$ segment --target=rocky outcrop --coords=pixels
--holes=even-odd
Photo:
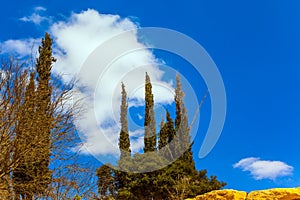
[[[196,198],[190,199],[188,200],[245,200],[247,195],[247,193],[242,191],[230,190],[217,190],[210,192],[203,195],[197,196]]]
[[[264,190],[250,192],[248,195],[246,192],[233,190],[218,190],[207,193],[188,200],[300,200],[300,187],[298,188],[283,188]]]
[[[278,189],[274,189],[258,191],[254,191],[249,193],[247,197],[247,200],[287,200],[300,200],[300,188],[282,188]]]

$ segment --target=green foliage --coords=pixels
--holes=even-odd
[[[107,165],[102,165],[99,169],[98,167],[96,174],[98,178],[98,192],[104,200],[114,196],[115,186],[115,181],[112,168]]]
[[[127,115],[128,107],[127,99],[127,95],[124,84],[122,83],[121,88],[122,86],[122,93],[121,91],[122,96],[121,103],[120,112],[120,116],[121,128],[119,140],[120,158],[119,164],[120,168],[127,168],[126,164],[128,160],[130,157],[131,150],[130,149],[130,143],[128,127]],[[127,173],[125,173],[121,171],[116,171],[115,175],[118,180],[118,186],[121,188],[125,187],[128,183],[130,181],[128,176]]]
[[[74,200],[81,200],[81,198],[77,193],[74,198]]]
[[[159,139],[158,144],[159,154],[170,162],[171,162],[174,160],[175,152],[175,143],[171,141],[173,141],[176,135],[174,127],[174,123],[171,117],[169,112],[167,110],[166,115],[166,122],[162,121],[161,125],[161,129],[159,133]]]
[[[44,38],[42,40],[42,44],[43,45],[39,46],[39,56],[37,59],[36,68],[37,72],[39,75],[38,80],[40,84],[43,80],[46,84],[47,83],[50,81],[51,70],[53,61],[54,62],[56,62],[56,60],[52,55],[52,40],[49,33],[46,33]]]
[[[177,131],[181,122],[182,114],[182,109],[184,101],[183,98],[184,98],[184,94],[182,90],[182,86],[180,78],[180,77],[177,73],[176,78],[176,83],[175,94],[174,99],[176,107],[176,113],[175,126]]]
[[[131,153],[130,146],[130,142],[128,129],[127,112],[128,108],[127,97],[127,93],[126,93],[124,84],[122,82],[122,98],[121,103],[120,116],[121,128],[119,142],[119,148],[121,152],[121,159],[130,156],[130,151]]]
[[[175,124],[168,111],[166,113],[166,119],[161,122],[157,147],[156,145],[155,121],[154,116],[152,86],[148,74],[146,74],[145,93],[145,104],[146,102],[144,129],[145,127],[144,154],[137,154],[125,157],[121,155],[118,165],[119,170],[108,170],[106,175],[100,175],[97,170],[97,175],[101,183],[108,178],[104,176],[110,176],[115,182],[115,189],[107,194],[99,192],[102,198],[111,197],[112,193],[116,194],[116,199],[122,199],[138,200],[143,199],[147,200],[176,199],[184,199],[208,192],[212,190],[220,189],[226,185],[224,182],[219,182],[215,176],[208,178],[206,170],[196,171],[195,164],[193,158],[193,153],[191,149],[192,145],[190,141],[190,129],[188,123],[187,111],[184,105],[184,94],[182,90],[182,86],[179,75],[176,76],[177,85],[174,98],[176,107],[176,113]],[[125,107],[127,110],[126,93],[122,83],[121,123],[122,127],[119,144],[121,151],[124,147],[122,144],[123,140],[127,149],[129,149],[128,144],[130,144],[124,136],[123,124],[127,124],[127,120],[125,123]],[[109,190],[102,186],[102,190]],[[128,127],[125,128],[128,132]]]
[[[144,126],[145,130],[144,139],[144,151],[145,153],[150,152],[152,152],[156,150],[156,124],[154,116],[154,101],[152,91],[152,84],[151,84],[149,75],[146,72],[145,85],[145,113]]]
[[[39,56],[37,60],[36,69],[38,75],[37,100],[36,115],[38,118],[36,122],[38,123],[38,129],[35,137],[40,141],[40,145],[36,148],[37,152],[36,163],[37,167],[35,180],[36,179],[40,186],[36,193],[43,193],[48,186],[51,181],[51,176],[52,172],[49,170],[50,158],[50,148],[51,144],[50,139],[50,132],[53,125],[52,109],[50,108],[51,102],[51,98],[52,90],[50,81],[51,77],[51,73],[52,63],[56,61],[52,55],[52,40],[49,34],[47,32],[42,40],[42,44],[39,48]]]
[[[39,55],[36,66],[37,78],[37,89],[34,81],[35,73],[31,73],[29,83],[26,88],[25,99],[21,109],[22,114],[16,129],[16,138],[14,141],[15,150],[13,159],[19,159],[20,165],[13,170],[13,184],[14,190],[17,196],[22,196],[23,198],[30,199],[35,195],[39,195],[43,194],[51,181],[51,176],[52,172],[49,170],[50,156],[50,148],[51,144],[50,139],[50,132],[53,125],[53,121],[51,105],[51,96],[52,92],[50,80],[52,64],[55,60],[52,56],[52,40],[47,32],[44,38],[42,40],[42,46],[39,47]],[[19,156],[26,146],[32,146],[32,151],[20,157]]]

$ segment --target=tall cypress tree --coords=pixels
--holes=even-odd
[[[118,164],[121,169],[124,165],[120,165],[125,163],[124,169],[129,169],[138,172],[145,171],[141,173],[130,173],[117,171],[113,171],[109,178],[113,177],[116,183],[116,199],[130,199],[134,200],[143,199],[147,200],[172,199],[183,199],[207,192],[215,189],[219,189],[223,187],[225,183],[217,181],[215,177],[208,178],[206,175],[206,170],[196,171],[191,149],[187,112],[183,102],[184,93],[181,88],[180,76],[176,76],[177,84],[175,97],[176,113],[175,125],[170,113],[166,111],[166,119],[162,120],[159,134],[158,147],[158,152],[155,151],[156,141],[154,113],[153,105],[154,105],[152,92],[152,88],[148,74],[146,74],[145,99],[146,103],[145,114],[145,143],[144,154],[136,154],[127,162],[121,157]],[[121,119],[124,115],[123,114],[127,108],[124,85],[122,85]],[[121,145],[121,140],[119,146],[123,148],[128,147],[127,140],[125,140],[125,147]],[[155,171],[150,171],[162,166],[167,166],[163,168]],[[174,155],[179,148],[179,155]],[[179,159],[174,161],[174,157]],[[124,123],[127,129],[127,123]],[[154,127],[151,129],[148,127]],[[100,177],[98,172],[98,177]]]
[[[175,149],[176,155],[179,159],[173,164],[178,165],[179,169],[181,165],[184,166],[182,173],[183,174],[188,174],[192,175],[192,174],[196,173],[195,162],[194,164],[192,149],[191,150],[192,145],[190,141],[190,132],[189,128],[188,121],[187,109],[185,108],[184,101],[184,93],[182,90],[182,84],[180,78],[180,77],[177,73],[176,77],[176,81],[175,96],[174,98],[176,106],[176,111],[175,128],[176,132]]]
[[[121,86],[122,88],[121,94],[122,94],[120,110],[120,117],[121,127],[119,141],[120,156],[120,160],[118,162],[119,168],[122,170],[126,170],[131,158],[130,141],[128,127],[127,113],[128,111],[127,94],[123,82]],[[118,189],[122,189],[126,188],[129,182],[131,177],[129,173],[121,171],[116,171],[114,172],[116,179]],[[120,193],[117,195],[122,196]]]
[[[122,86],[122,93],[121,91],[122,96],[121,103],[120,120],[121,124],[121,128],[119,142],[119,147],[121,155],[120,154],[120,159],[130,156],[131,151],[130,148],[130,142],[128,129],[127,112],[128,106],[127,99],[127,95],[124,84],[122,82],[121,88]]]
[[[37,116],[36,122],[38,125],[38,129],[36,133],[36,138],[40,141],[40,145],[36,148],[37,152],[36,162],[36,175],[35,179],[38,184],[36,191],[37,194],[41,194],[44,192],[51,180],[51,173],[49,169],[50,157],[50,147],[51,143],[50,139],[51,129],[53,125],[53,119],[51,105],[51,99],[52,89],[50,81],[52,64],[56,61],[52,55],[52,40],[49,34],[47,32],[42,40],[42,44],[39,48],[39,57],[37,58],[36,69],[38,75],[37,80],[38,84],[37,89],[37,106],[36,110]]]
[[[146,72],[145,85],[145,115],[144,126],[145,130],[144,139],[144,152],[146,153],[155,151],[156,147],[156,124],[154,114],[154,101],[152,91],[152,86],[149,75]]]
[[[176,109],[175,127],[176,130],[180,129],[179,128],[182,116],[182,108],[184,105],[184,92],[182,90],[182,84],[180,78],[180,77],[177,73],[176,78],[176,84],[174,100],[175,101]]]

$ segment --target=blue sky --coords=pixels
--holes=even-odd
[[[129,22],[123,21],[120,26],[125,28],[137,24],[142,27],[162,27],[172,29],[186,34],[202,45],[210,55],[216,64],[222,76],[226,90],[227,100],[227,116],[222,134],[217,144],[207,157],[201,159],[197,157],[209,121],[210,107],[209,98],[201,111],[201,121],[193,149],[196,165],[198,169],[206,168],[212,174],[229,183],[227,187],[247,191],[275,187],[291,187],[300,186],[300,162],[299,158],[300,148],[300,116],[300,55],[300,0],[284,0],[221,1],[213,0],[209,1],[197,0],[186,1],[154,0],[150,1],[128,0],[119,1],[113,0],[100,1],[94,0],[69,0],[59,1],[55,0],[33,1],[28,2],[16,0],[2,2],[0,10],[1,23],[0,42],[4,51],[12,51],[18,46],[11,43],[21,40],[22,46],[17,50],[26,50],[29,43],[43,36],[45,31],[50,29],[59,38],[63,38],[63,33],[58,31],[69,26],[71,22],[70,16],[84,12],[89,8],[96,12],[103,14],[119,15],[121,20],[127,18]],[[186,75],[186,79],[192,83],[200,98],[205,93],[206,89],[202,79],[185,70],[189,66],[185,62],[173,56],[158,52],[155,57],[160,57],[167,65],[171,66]],[[140,57],[148,61],[154,59],[145,51]],[[63,27],[52,26],[59,21],[64,22]],[[161,97],[162,102],[169,99]],[[152,73],[159,73],[156,68]],[[158,77],[157,82],[162,80]]]

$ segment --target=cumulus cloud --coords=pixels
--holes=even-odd
[[[252,157],[248,157],[250,158],[245,158],[241,160],[237,163],[232,166],[235,168],[239,168],[243,170],[243,171],[247,171],[250,172],[254,179],[258,180],[265,179],[275,180],[276,178],[281,177],[289,176],[293,174],[293,167],[288,165],[285,163],[280,161],[276,161],[262,160],[260,158]]]
[[[151,50],[147,49],[143,43],[139,42],[137,33],[138,25],[128,18],[122,18],[118,15],[102,14],[92,8],[78,13],[72,13],[70,17],[63,21],[51,22],[48,30],[53,38],[54,43],[53,48],[54,56],[57,60],[52,69],[55,74],[63,75],[61,80],[66,83],[75,78],[78,80],[76,90],[77,97],[83,99],[82,103],[84,112],[77,118],[76,125],[81,134],[84,144],[81,150],[84,153],[91,153],[95,155],[110,155],[117,159],[119,154],[118,143],[120,128],[119,118],[121,93],[121,82],[125,82],[129,103],[129,107],[133,106],[137,107],[144,104],[144,81],[146,72],[150,75],[153,87],[154,99],[157,104],[172,104],[174,93],[173,83],[164,81],[164,72],[159,67],[164,62],[155,58]],[[112,61],[109,66],[103,66],[100,61],[96,60],[89,67],[90,70],[82,70],[85,62],[92,53],[101,45],[108,41],[115,36],[125,32],[128,32],[122,43],[115,42],[105,49],[105,53],[112,53],[117,51],[125,46],[139,48],[139,50],[127,53]],[[14,51],[24,56],[29,54],[33,44],[39,44],[41,40],[32,38],[21,40],[11,40],[1,43],[2,48],[2,52],[10,52]],[[132,152],[139,152],[143,147],[143,130],[137,125],[134,130],[130,130],[131,144],[131,148]],[[32,16],[26,17],[20,20],[31,22],[38,24],[45,19],[34,15],[46,9],[42,7],[36,7],[35,12]],[[105,55],[97,55],[100,59]],[[101,76],[96,73],[102,71]]]
[[[85,111],[77,122],[77,126],[83,135],[86,149],[81,149],[85,152],[89,152],[99,155],[111,154],[117,156],[119,152],[118,147],[118,139],[120,128],[119,119],[121,91],[121,82],[125,83],[130,102],[129,106],[139,106],[143,104],[144,98],[144,85],[145,71],[150,75],[153,86],[154,98],[156,103],[165,104],[172,103],[173,99],[173,90],[172,83],[163,81],[164,72],[158,66],[163,63],[156,59],[150,50],[146,49],[144,45],[138,41],[137,30],[137,25],[128,18],[122,18],[117,15],[100,14],[95,10],[90,9],[79,13],[73,13],[68,20],[56,22],[51,26],[50,30],[55,42],[55,56],[58,60],[53,69],[55,73],[64,74],[63,81],[68,82],[72,77],[76,76],[84,89],[78,91],[80,97],[84,97]],[[126,37],[126,41],[122,43],[114,43],[105,49],[108,53],[116,51],[126,45],[137,47],[141,50],[128,53],[115,60],[108,66],[101,65],[100,61],[95,61],[91,63],[90,70],[82,70],[84,63],[90,54],[98,47],[113,37],[124,32],[131,30]],[[131,142],[131,148],[133,152],[139,151],[143,146],[142,130],[132,130],[131,135],[133,140]],[[97,76],[97,72],[102,71],[101,77]],[[105,55],[97,55],[101,58]],[[94,89],[97,82],[97,90]]]
[[[27,56],[32,54],[35,55],[37,51],[38,44],[40,43],[41,39],[27,38],[29,39],[8,40],[1,43],[0,44],[1,49],[1,53],[13,53],[21,57]]]
[[[41,15],[40,12],[46,11],[46,8],[39,6],[34,8],[34,12],[29,16],[25,16],[19,19],[20,20],[24,22],[30,22],[36,24],[34,25],[39,25],[41,22],[49,20],[48,19],[48,18],[44,16]]]

